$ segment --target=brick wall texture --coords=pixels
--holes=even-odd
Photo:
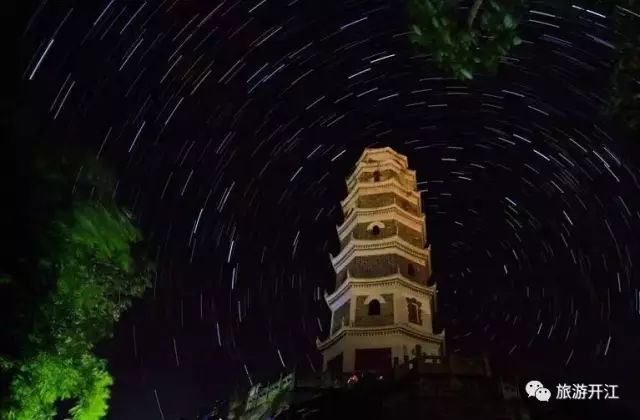
[[[422,248],[424,247],[424,243],[421,232],[407,226],[402,223],[395,220],[390,220],[379,220],[385,227],[380,227],[380,231],[377,235],[371,230],[366,230],[370,223],[357,224],[352,231],[354,239],[369,240],[382,239],[393,236],[397,234],[403,239],[413,245]],[[352,238],[350,234],[341,241],[341,247],[344,248]]]
[[[391,205],[395,202],[403,209],[413,214],[419,214],[417,206],[410,201],[410,197],[403,197],[404,193],[387,192],[383,193],[358,196],[356,207],[361,208],[377,208]]]
[[[346,279],[347,269],[351,273],[352,277],[363,278],[373,278],[391,275],[397,273],[399,267],[402,274],[407,278],[414,281],[419,284],[426,285],[428,278],[428,270],[426,266],[418,265],[411,261],[397,255],[392,254],[387,255],[355,257],[342,272],[336,274],[336,288]],[[413,265],[413,274],[410,274],[409,264]]]

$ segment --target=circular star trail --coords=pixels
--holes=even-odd
[[[329,258],[340,250],[335,229],[342,220],[340,201],[346,194],[345,178],[366,146],[389,146],[408,156],[422,194],[439,295],[439,324],[446,329],[449,351],[488,352],[498,358],[579,371],[595,366],[621,373],[638,350],[640,201],[639,151],[624,129],[598,113],[606,100],[617,37],[609,17],[577,8],[560,8],[553,2],[532,2],[520,25],[522,44],[504,58],[498,76],[479,75],[471,82],[454,81],[432,64],[430,56],[410,46],[405,4],[387,1],[165,1],[161,3],[111,0],[98,2],[44,2],[35,7],[22,38],[21,114],[18,124],[53,142],[82,148],[115,166],[119,172],[118,197],[135,214],[153,247],[159,269],[152,288],[119,325],[114,342],[104,346],[116,378],[112,407],[113,418],[145,418],[156,415],[159,402],[167,416],[179,416],[224,395],[231,387],[274,378],[283,370],[321,368],[314,341],[326,335],[329,314],[323,297],[335,282]]]

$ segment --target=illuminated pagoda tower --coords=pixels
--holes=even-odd
[[[296,370],[269,385],[255,384],[246,395],[232,398],[228,418],[248,420],[285,419],[365,418],[380,419],[428,418],[434,420],[468,420],[473,419],[530,420],[517,386],[494,375],[487,357],[471,357],[445,353],[445,333],[435,333],[433,323],[436,307],[436,289],[430,280],[432,274],[431,249],[427,242],[426,222],[414,171],[409,169],[406,157],[387,147],[365,149],[347,183],[348,195],[341,203],[345,219],[337,229],[341,251],[330,259],[337,276],[334,292],[324,295],[331,312],[331,322],[327,338],[316,343],[323,357],[323,372]]]
[[[336,275],[336,286],[333,293],[324,295],[332,314],[329,338],[316,344],[323,355],[323,370],[337,373],[362,372],[390,372],[392,367],[417,356],[444,356],[445,346],[444,330],[440,335],[433,332],[433,317],[436,306],[436,288],[428,283],[432,274],[431,249],[427,244],[426,224],[414,170],[409,169],[407,158],[388,147],[365,149],[352,174],[347,180],[348,196],[341,202],[345,221],[337,228],[341,246],[340,252],[331,258]]]

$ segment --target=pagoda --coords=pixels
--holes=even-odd
[[[531,420],[518,387],[519,379],[493,375],[488,356],[473,357],[445,353],[445,334],[434,330],[434,316],[436,312],[436,287],[432,281],[431,248],[428,244],[425,218],[414,171],[409,169],[406,157],[386,147],[365,149],[347,181],[348,196],[341,202],[344,220],[337,228],[341,251],[330,258],[337,278],[334,291],[324,296],[331,311],[331,321],[327,338],[316,343],[323,357],[323,372],[297,370],[268,386],[254,385],[245,396],[234,398],[230,405],[229,419],[265,420],[280,419],[370,418],[381,419],[427,418],[437,420]]]
[[[387,148],[366,148],[357,163],[353,172],[347,179],[348,196],[341,202],[344,220],[337,230],[340,242],[340,252],[331,258],[336,277],[335,291],[325,295],[325,300],[331,311],[330,335],[323,341],[318,341],[317,345],[323,356],[323,370],[336,373],[365,372],[390,372],[393,366],[414,357],[426,356],[443,357],[445,350],[445,332],[434,333],[433,319],[436,308],[436,286],[429,283],[432,274],[431,249],[427,241],[426,219],[423,213],[420,193],[417,189],[416,173],[408,167],[407,157]]]

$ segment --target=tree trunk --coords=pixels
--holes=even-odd
[[[468,18],[468,27],[471,28],[477,15],[479,10],[482,5],[484,0],[476,0],[471,8]]]

